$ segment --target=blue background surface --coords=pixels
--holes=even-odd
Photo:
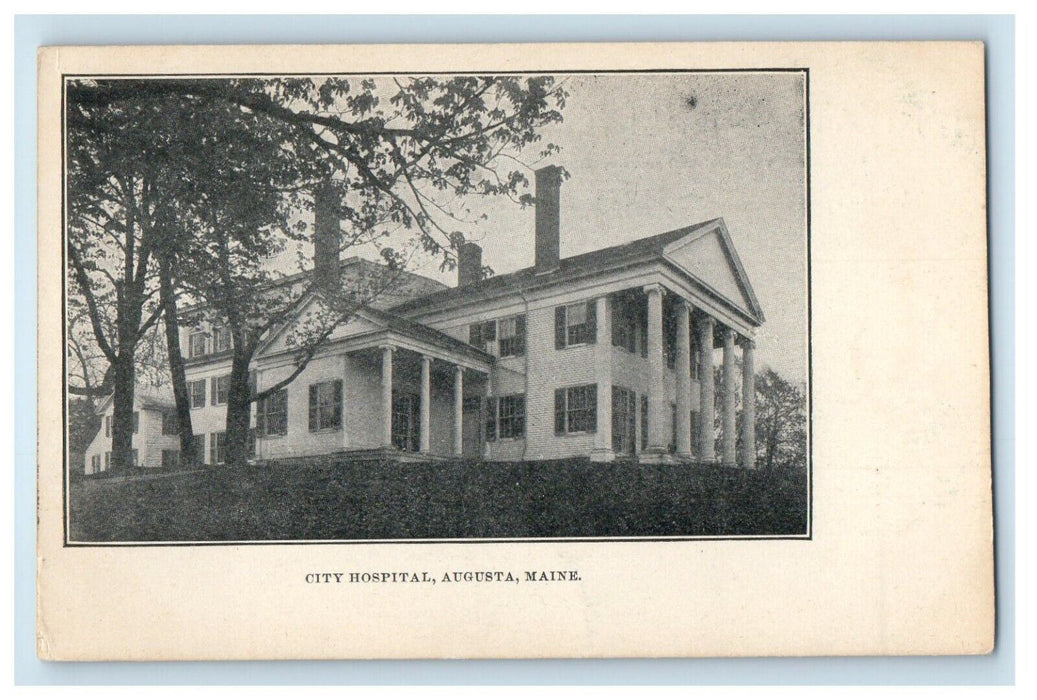
[[[17,16],[15,22],[15,533],[15,681],[20,684],[498,684],[1013,684],[1015,652],[1014,375],[1014,150],[1015,77],[1014,18],[1010,16],[460,16],[52,16]],[[987,44],[988,135],[994,483],[997,571],[997,649],[986,657],[492,661],[43,663],[35,656],[35,407],[36,253],[35,220],[36,48],[54,44],[535,42],[539,41],[881,40],[982,40]]]

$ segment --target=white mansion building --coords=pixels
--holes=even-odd
[[[536,171],[535,266],[482,280],[481,248],[466,242],[458,252],[458,285],[452,288],[410,272],[337,329],[294,382],[253,407],[256,461],[324,455],[350,458],[390,456],[401,459],[480,458],[490,460],[539,460],[588,455],[592,460],[693,461],[755,466],[753,336],[764,317],[723,221],[718,219],[564,259],[559,258],[560,169],[552,166]],[[226,395],[230,366],[229,334],[218,327],[183,329],[193,426],[209,465],[224,462]],[[133,437],[137,464],[148,467],[176,465],[178,444],[172,399],[137,394],[138,428]],[[379,264],[355,258],[338,260],[338,224],[317,208],[314,274],[299,275],[296,284],[368,273]],[[253,370],[258,390],[271,386],[293,371],[295,351],[287,325],[272,331],[254,358]],[[111,441],[103,425],[86,454],[86,473],[105,470]],[[736,454],[736,391],[742,392],[741,454]],[[715,392],[721,394],[721,440],[714,440]],[[321,298],[312,290],[297,307],[301,315]],[[715,387],[713,367],[719,356],[722,367],[720,387]],[[98,409],[110,421],[111,400]]]

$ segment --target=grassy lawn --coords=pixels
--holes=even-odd
[[[70,530],[72,541],[412,539],[433,538],[589,537],[805,534],[806,526],[806,477],[804,471],[780,474],[680,465],[591,464],[583,459],[533,463],[458,462],[401,465],[393,462],[346,462],[315,465],[264,465],[122,480],[83,480],[72,483]]]

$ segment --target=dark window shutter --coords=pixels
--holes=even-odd
[[[516,317],[516,321],[515,354],[522,355],[525,353],[526,345],[526,319],[525,315],[520,315]]]
[[[266,399],[256,402],[256,431],[259,436],[264,436],[267,434],[266,429]]]
[[[482,331],[483,341],[487,342],[496,340],[496,321],[491,320],[484,322]]]
[[[565,414],[566,398],[566,389],[555,389],[555,399],[554,403],[555,409],[555,434],[560,435],[564,434],[566,429],[566,418]]]
[[[486,442],[492,442],[496,440],[497,432],[497,420],[498,408],[497,404],[498,400],[494,397],[487,397],[486,402]]]
[[[342,380],[335,380],[333,384],[334,388],[335,423],[334,427],[341,428],[343,419],[342,410]]]
[[[211,393],[210,402],[213,406],[217,405],[217,378],[213,377],[210,381],[210,385]]]
[[[317,385],[309,385],[309,430],[313,431],[317,429]]]
[[[587,302],[586,319],[586,343],[593,344],[596,342],[597,330],[596,305],[596,300],[591,300]]]
[[[591,416],[588,432],[596,432],[597,424],[597,384],[587,386],[588,399],[590,416]]]
[[[644,319],[645,322],[639,324],[638,329],[639,333],[640,353],[642,358],[647,358],[648,356],[647,339],[648,341],[647,332],[647,319]]]
[[[611,327],[611,342],[613,346],[623,347],[623,340],[621,336],[621,332],[625,319],[621,310],[618,297],[610,297]]]
[[[558,306],[555,310],[555,349],[564,349],[566,346],[566,311],[564,306]]]
[[[469,344],[481,349],[484,345],[482,335],[482,325],[478,323],[470,325],[470,337]]]

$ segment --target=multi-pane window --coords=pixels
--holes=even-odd
[[[287,435],[287,388],[275,392],[259,402],[257,414],[257,431],[261,436]]]
[[[392,444],[398,449],[417,452],[419,448],[418,421],[417,421],[419,398],[416,394],[394,392],[392,406],[392,423],[391,430]]]
[[[189,382],[189,389],[191,405],[192,408],[201,408],[205,406],[206,396],[206,383],[205,379],[200,379],[195,381]]]
[[[230,328],[226,326],[214,328],[213,335],[213,353],[219,353],[231,350],[231,339]]]
[[[211,378],[211,401],[212,405],[222,405],[227,403],[228,399],[230,379],[228,374],[223,376],[215,377]]]
[[[105,452],[104,459],[104,466],[105,470],[109,470],[111,463],[111,452]]]
[[[482,350],[486,350],[487,343],[496,340],[497,321],[493,320],[472,324],[469,329],[469,344],[470,344]]]
[[[557,389],[555,393],[555,434],[590,432],[596,431],[597,403],[597,384],[587,385]]]
[[[91,458],[92,473],[96,473],[100,471],[101,463],[101,455],[100,454],[94,455]]]
[[[135,411],[133,414],[133,425],[132,432],[136,435],[139,431],[139,425],[140,419],[139,412]]]
[[[210,463],[215,465],[225,463],[226,459],[226,432],[215,432],[210,434]]]
[[[189,339],[189,355],[191,358],[203,356],[206,354],[207,334],[203,331],[197,331],[190,334]]]
[[[676,313],[671,310],[664,314],[663,323],[663,339],[664,355],[667,368],[675,370],[676,364],[677,345],[676,340],[678,326]]]
[[[667,448],[670,453],[676,453],[677,422],[676,404],[671,402],[671,438]]]
[[[641,450],[647,450],[648,444],[648,424],[649,402],[648,396],[646,394],[641,396],[640,405],[641,415],[640,415],[641,445]]]
[[[612,386],[612,433],[613,449],[616,454],[633,454],[635,450],[636,420],[636,393],[624,387]]]
[[[526,319],[524,315],[519,315],[500,320],[498,325],[499,345],[499,357],[520,356],[525,353]]]
[[[109,416],[105,416],[105,437],[111,437],[112,416],[108,415]]]
[[[178,420],[176,412],[172,411],[166,411],[162,413],[162,435],[170,436],[174,436],[178,434]]]
[[[179,450],[171,449],[163,449],[161,452],[161,467],[164,469],[173,469],[178,467],[179,463]]]
[[[631,353],[635,353],[637,345],[637,319],[630,304],[620,297],[614,297],[612,307],[613,311],[612,322],[612,344],[617,347],[621,347]]]
[[[515,394],[500,397],[487,399],[487,421],[486,430],[487,440],[492,441],[498,438],[502,439],[523,437],[525,433],[525,394]]]
[[[334,380],[310,385],[309,390],[309,430],[314,431],[336,429],[341,428],[342,410],[342,380]]]
[[[555,343],[556,349],[562,349],[570,346],[596,342],[596,312],[595,301],[590,301],[556,307],[555,312]]]

